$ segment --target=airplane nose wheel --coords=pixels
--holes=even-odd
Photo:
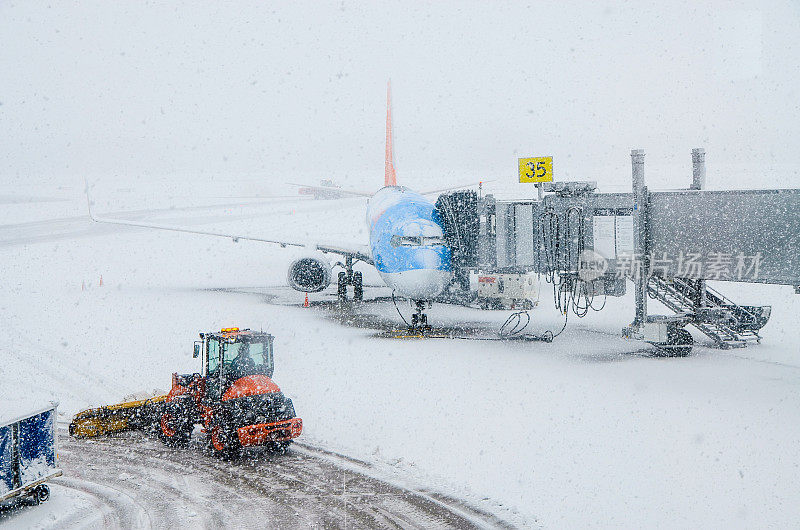
[[[413,313],[410,327],[410,331],[421,332],[429,331],[433,328],[428,324],[427,316],[424,312],[425,308],[425,301],[414,301],[416,306],[414,315]]]

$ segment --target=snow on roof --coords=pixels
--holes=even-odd
[[[17,421],[53,408],[59,403],[38,400],[32,402],[20,401],[4,402],[0,404],[0,427],[13,423]]]

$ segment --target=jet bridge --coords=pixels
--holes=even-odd
[[[632,193],[598,193],[594,182],[544,183],[542,200],[498,201],[490,195],[477,201],[477,225],[469,239],[457,234],[451,245],[467,239],[475,247],[457,254],[470,257],[455,268],[483,272],[541,273],[553,286],[557,306],[562,312],[573,311],[580,316],[599,306],[593,301],[597,295],[622,296],[629,280],[635,288],[636,308],[633,322],[623,330],[623,335],[652,343],[667,355],[686,355],[691,349],[692,337],[683,327],[691,324],[723,348],[744,346],[748,341],[760,339],[759,332],[770,316],[770,306],[739,305],[705,283],[709,280],[789,285],[800,293],[800,189],[710,191],[705,189],[705,150],[692,150],[693,175],[691,188],[671,191],[649,191],[644,180],[644,150],[632,150]],[[648,315],[647,299],[656,299],[673,311],[673,315]],[[459,231],[445,222],[446,233]]]

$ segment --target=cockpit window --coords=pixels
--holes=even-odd
[[[406,246],[404,247],[432,246],[438,246],[445,245],[445,242],[443,238],[438,236],[406,236],[394,235],[391,240],[391,245],[394,247]]]

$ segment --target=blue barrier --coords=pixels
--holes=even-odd
[[[8,426],[0,427],[0,495],[6,494],[15,488],[15,481],[13,451],[13,439],[12,426]]]
[[[56,442],[55,423],[57,402],[51,405],[23,416],[4,421],[0,420],[0,503],[19,497],[32,497],[36,503],[46,500],[49,496],[49,490],[43,482],[62,473],[56,466]]]

